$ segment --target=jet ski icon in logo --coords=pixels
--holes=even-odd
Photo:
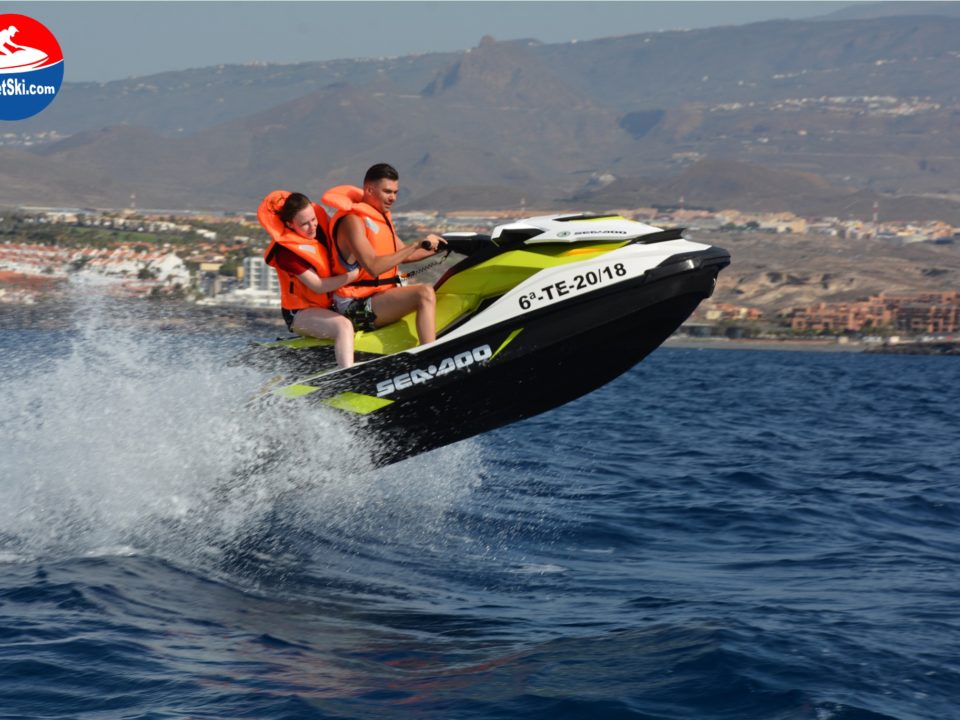
[[[54,35],[41,23],[27,16],[16,14],[0,14],[0,120],[18,120],[30,117],[40,112],[50,104],[59,91],[63,80],[64,64],[62,51]]]

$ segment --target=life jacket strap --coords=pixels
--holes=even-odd
[[[383,279],[379,278],[370,280],[358,280],[347,284],[348,287],[378,287],[388,285],[400,285],[402,281],[398,275],[393,277]]]

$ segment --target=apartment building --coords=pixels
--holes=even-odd
[[[794,308],[783,316],[794,332],[860,332],[883,328],[909,334],[932,333],[952,333],[960,331],[960,292],[923,293],[912,295],[894,295],[880,294],[861,301],[846,303],[824,303],[804,308]]]

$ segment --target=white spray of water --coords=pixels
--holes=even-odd
[[[477,450],[466,444],[382,470],[371,469],[350,430],[334,413],[295,403],[249,404],[263,377],[251,369],[226,364],[241,347],[235,337],[213,342],[208,335],[159,330],[149,303],[123,306],[86,286],[74,292],[74,333],[49,334],[65,344],[55,359],[0,377],[3,407],[0,419],[0,554],[7,558],[69,558],[93,554],[146,553],[193,565],[262,529],[265,520],[285,512],[284,524],[369,536],[386,533],[428,533],[442,526],[444,514],[466,498],[479,481]],[[35,362],[20,354],[18,362]]]

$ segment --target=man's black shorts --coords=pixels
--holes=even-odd
[[[376,317],[372,309],[371,297],[360,299],[345,298],[338,296],[334,296],[333,302],[335,310],[349,319],[356,330],[370,331],[375,328]]]

